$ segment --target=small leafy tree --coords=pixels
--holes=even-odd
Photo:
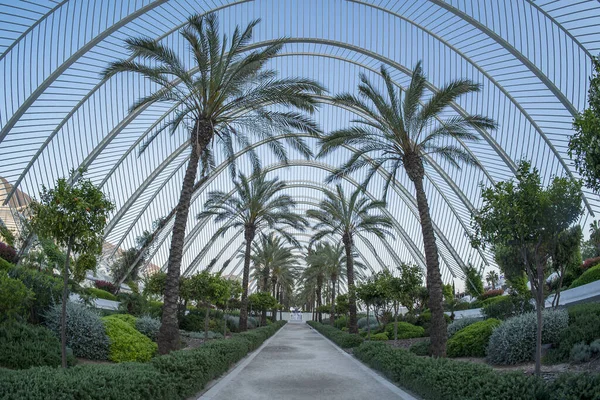
[[[513,249],[514,253],[520,255],[521,263],[528,277],[537,307],[537,319],[536,374],[540,375],[541,367],[542,310],[544,306],[544,274],[547,263],[552,254],[551,249],[556,237],[576,222],[582,212],[582,195],[580,182],[565,178],[555,177],[547,188],[543,188],[539,172],[526,161],[520,161],[517,173],[517,181],[498,182],[492,187],[482,189],[483,207],[472,217],[476,235],[473,244],[477,246],[485,244],[507,246]]]
[[[374,305],[374,304],[387,296],[384,290],[384,283],[385,277],[381,278],[378,273],[377,275],[373,277],[367,281],[356,287],[356,295],[361,301],[365,303],[367,310],[367,327],[368,335],[367,333],[368,340],[370,340],[371,330],[371,326],[369,318],[370,314],[370,306]]]
[[[206,311],[205,316],[205,325],[204,330],[205,336],[205,340],[208,340],[208,336],[210,317],[210,312],[211,304],[216,304],[226,300],[230,295],[230,286],[218,275],[212,275],[206,270],[191,277],[190,278],[190,283],[191,297],[198,302],[198,307],[204,305]]]
[[[270,293],[266,292],[258,292],[248,296],[248,300],[251,306],[254,310],[262,312],[275,308],[278,304],[276,299]],[[261,326],[266,324],[266,319],[264,322],[261,317]]]
[[[335,307],[335,311],[338,316],[345,316],[347,315],[349,311],[349,307],[348,298],[347,294],[341,294],[343,295],[338,295],[336,298]]]
[[[576,132],[570,139],[569,144],[569,155],[573,160],[577,170],[583,178],[585,185],[591,189],[596,193],[600,191],[600,60],[597,56],[592,58],[594,72],[590,80],[590,87],[588,93],[588,99],[589,107],[575,117],[573,125]]]
[[[567,268],[581,263],[580,247],[583,236],[581,228],[578,224],[561,232],[555,236],[550,248],[553,268],[558,275],[558,282],[555,295],[552,302],[553,308],[557,308],[559,304],[561,289]]]
[[[88,261],[102,252],[103,234],[109,212],[114,208],[113,203],[105,196],[103,192],[90,181],[81,176],[71,186],[64,178],[58,179],[55,188],[51,189],[42,186],[39,201],[31,201],[30,206],[33,230],[40,236],[53,239],[59,246],[66,247],[66,255],[63,270],[63,284],[61,332],[62,362],[63,369],[67,367],[66,348],[66,307],[69,289],[68,282],[71,257],[74,252],[83,262],[75,264],[76,271],[75,276],[81,277],[81,272],[93,265]]]
[[[228,291],[229,295],[225,297],[218,301],[216,305],[223,310],[224,314],[224,320],[227,321],[227,311],[237,304],[239,307],[239,299],[241,295],[242,291],[242,286],[240,282],[236,280],[231,279],[221,278],[224,284],[228,286]],[[224,338],[227,333],[227,325],[225,322],[224,327]]]

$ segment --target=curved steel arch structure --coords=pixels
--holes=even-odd
[[[127,106],[152,88],[137,77],[123,75],[103,81],[98,74],[109,61],[126,56],[121,43],[128,35],[153,37],[180,51],[182,42],[177,32],[189,14],[218,12],[224,33],[255,18],[262,18],[253,47],[260,47],[281,36],[291,38],[284,51],[271,65],[284,76],[303,75],[323,82],[332,94],[355,91],[359,71],[377,79],[379,64],[387,65],[397,86],[402,89],[409,82],[412,66],[422,58],[429,80],[430,93],[454,78],[467,77],[482,83],[483,92],[461,100],[445,115],[483,113],[497,119],[501,128],[496,132],[478,132],[485,141],[464,146],[481,162],[485,169],[452,170],[443,160],[433,159],[426,184],[447,281],[456,277],[468,261],[496,267],[491,255],[471,249],[465,235],[470,232],[470,214],[481,204],[478,185],[511,178],[518,160],[528,157],[547,179],[554,175],[577,176],[566,150],[573,116],[585,107],[592,56],[600,52],[600,3],[594,0],[528,0],[521,2],[498,2],[490,0],[183,0],[119,0],[112,2],[67,0],[28,2],[0,0],[0,62],[2,97],[0,109],[0,176],[11,184],[3,205],[16,214],[24,197],[15,195],[20,191],[35,197],[42,183],[49,187],[59,177],[69,176],[71,169],[86,166],[89,177],[111,195],[117,206],[106,230],[106,240],[118,247],[127,247],[158,218],[172,215],[188,154],[179,137],[162,137],[142,155],[136,155],[137,145],[174,111],[166,105],[155,105],[130,115]],[[222,164],[214,174],[198,182],[188,226],[183,268],[188,269],[199,255],[214,227],[197,228],[194,219],[208,191],[217,188],[228,191],[231,187]],[[399,176],[388,198],[389,212],[415,245],[410,252],[420,252],[420,231],[415,213],[413,187],[405,176]],[[325,97],[317,120],[326,131],[348,124],[355,111],[333,107]],[[165,260],[172,217],[156,232],[149,262],[162,266]],[[278,169],[281,178],[317,188],[324,175],[317,171],[308,181],[301,168]],[[600,197],[589,191],[585,192],[586,212],[581,221],[586,225],[600,209]],[[353,148],[319,161],[325,170],[338,166]],[[275,162],[260,142],[254,145],[267,166]],[[404,257],[419,257],[409,253],[396,255],[382,244],[393,263]],[[226,239],[213,245],[223,253],[227,247]],[[370,261],[376,260],[367,246],[361,248]],[[241,148],[238,157],[242,167],[248,160]]]

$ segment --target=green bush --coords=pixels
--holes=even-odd
[[[154,356],[157,351],[157,344],[136,330],[130,323],[125,321],[122,315],[117,314],[102,318],[108,336],[110,341],[109,352],[109,359],[114,362],[122,362],[133,361],[144,362],[148,361]]]
[[[153,318],[149,316],[143,316],[138,318],[135,324],[135,329],[149,338],[153,341],[156,341],[161,324],[160,320]]]
[[[13,321],[0,324],[0,367],[15,369],[24,369],[36,366],[49,366],[56,367],[61,365],[61,350],[59,340],[55,337],[51,331],[41,326],[36,326]],[[70,365],[74,364],[74,359],[72,356],[67,358]]]
[[[482,309],[481,311],[485,318],[494,318],[504,320],[514,316],[533,311],[534,307],[530,302],[529,298],[515,295],[509,295],[507,296],[499,296],[490,298],[482,302]]]
[[[367,317],[363,317],[358,319],[357,324],[358,328],[361,329],[366,329],[367,327]],[[369,325],[371,325],[371,329],[376,329],[380,326],[377,320],[374,316],[369,316],[368,323],[369,321]]]
[[[0,270],[7,271],[14,267],[14,264],[11,263],[1,257],[0,258]]]
[[[574,280],[569,289],[581,286],[595,281],[600,280],[600,264],[586,270],[581,276]]]
[[[405,339],[421,337],[425,335],[425,329],[422,327],[413,325],[406,322],[398,322],[398,329],[397,334],[398,339]],[[394,322],[388,324],[385,328],[385,332],[390,339],[394,339]]]
[[[364,340],[360,335],[347,333],[339,330],[329,325],[322,324],[315,321],[306,321],[310,326],[338,345],[343,348],[351,348],[356,347],[361,344]]]
[[[466,400],[499,399],[590,400],[598,400],[600,391],[600,375],[587,373],[583,374],[561,374],[555,381],[548,383],[537,377],[517,372],[498,372],[486,365],[456,361],[441,358],[419,357],[403,349],[391,348],[382,343],[372,342],[365,342],[352,352],[359,360],[376,369],[401,386],[412,391],[423,399],[445,400],[456,399]]]
[[[85,289],[85,293],[86,293],[100,299],[115,301],[118,301],[117,297],[111,293],[105,290],[90,287]]]
[[[128,314],[113,314],[112,317],[120,320],[127,323],[129,325],[134,328],[136,327],[137,318],[135,316]]]
[[[9,277],[5,271],[0,271],[0,322],[4,320],[25,319],[30,305],[34,298],[34,293],[23,284],[20,280]]]
[[[419,356],[430,356],[431,354],[430,347],[431,343],[429,338],[424,340],[416,343],[411,346],[409,350],[412,353]]]
[[[383,343],[371,342],[365,342],[352,352],[360,360],[375,369],[379,370],[390,379],[424,399],[459,399],[463,400],[498,399],[548,399],[549,393],[542,379],[531,376],[526,376],[522,372],[502,373],[494,371],[491,367],[481,364],[462,362],[441,358],[420,357],[403,349],[391,348]]]
[[[14,266],[8,271],[8,275],[12,278],[20,280],[26,287],[34,292],[35,296],[29,310],[29,321],[35,324],[43,322],[44,315],[52,305],[61,301],[62,297],[63,284],[62,280],[44,272],[40,272],[34,269],[20,266]]]
[[[284,325],[286,321],[280,321],[267,327],[257,329],[250,335],[234,335],[232,339],[212,341],[196,349],[176,351],[164,356],[155,357],[148,363],[123,363],[112,365],[83,365],[65,370],[56,368],[42,367],[20,371],[0,370],[0,386],[3,400],[74,399],[99,400],[142,399],[157,399],[161,400],[186,399],[202,390],[206,383],[227,371],[231,365],[243,358],[257,342],[257,338],[268,338]]]
[[[497,328],[493,332],[490,338],[487,350],[487,359],[491,364],[510,365],[533,360],[536,346],[536,337],[537,317],[535,312],[533,312],[513,317],[505,321]],[[556,343],[561,336],[562,332],[566,330],[568,325],[568,313],[564,310],[543,310],[542,337],[542,343]]]
[[[448,338],[452,337],[455,333],[464,328],[476,322],[480,321],[480,319],[476,318],[462,318],[460,319],[454,320],[452,323],[447,326],[447,330]]]
[[[136,316],[141,316],[147,314],[149,309],[149,304],[145,297],[137,293],[120,293],[117,297],[119,304],[119,310],[124,313],[130,314]]]
[[[227,327],[231,332],[239,332],[239,316],[231,315],[227,315],[226,319]],[[255,329],[258,324],[256,318],[248,316],[248,329]],[[204,328],[204,322],[198,330],[203,332]]]
[[[388,335],[386,332],[381,332],[383,333],[374,334],[371,335],[370,340],[377,341],[385,341],[389,340]]]
[[[66,323],[67,345],[72,349],[75,356],[94,360],[104,360],[108,359],[109,340],[99,315],[94,311],[78,303],[68,302],[66,309]],[[61,315],[61,304],[56,304],[45,314],[46,326],[58,337],[60,337]]]
[[[341,330],[342,328],[347,327],[348,322],[348,318],[346,316],[343,316],[336,318],[334,322],[334,327]]]
[[[572,348],[579,343],[590,344],[595,340],[600,338],[600,303],[588,303],[578,305],[568,308],[569,321],[568,326],[561,335],[558,341],[554,342],[556,344],[556,348],[551,349],[548,353],[545,361],[554,362],[561,362],[569,359]]]
[[[486,349],[491,335],[494,329],[500,325],[502,321],[495,319],[489,319],[469,325],[460,330],[449,339],[447,343],[447,353],[448,357],[484,357],[486,354]]]

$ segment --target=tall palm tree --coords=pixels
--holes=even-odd
[[[363,194],[363,190],[359,187],[347,198],[342,187],[338,184],[335,192],[324,190],[325,199],[320,202],[318,209],[307,210],[307,216],[317,221],[313,228],[316,232],[310,241],[316,242],[327,236],[341,237],[346,256],[346,268],[348,288],[349,311],[350,315],[349,322],[349,332],[358,333],[356,311],[356,303],[355,282],[353,250],[355,237],[364,238],[363,233],[371,233],[381,238],[387,235],[394,237],[390,231],[393,223],[389,217],[376,213],[385,207],[385,201],[371,201]]]
[[[492,290],[495,290],[496,286],[497,285],[499,281],[499,277],[496,271],[489,271],[487,275],[486,276],[486,281],[492,286]]]
[[[293,277],[292,268],[298,267],[298,262],[292,253],[292,247],[285,246],[281,237],[275,235],[271,233],[268,235],[262,235],[260,241],[253,244],[253,248],[251,258],[255,269],[254,276],[259,284],[260,291],[267,291],[271,290],[273,296],[279,300],[279,296],[277,296],[277,282],[290,285],[293,281]],[[266,323],[266,317],[267,311],[264,310],[263,315],[264,323]],[[272,310],[272,314],[274,321],[276,318],[276,310]],[[291,278],[292,282],[288,282]]]
[[[402,166],[409,178],[414,184],[423,237],[427,270],[427,286],[430,292],[429,305],[432,314],[431,327],[432,354],[440,357],[445,355],[446,331],[443,310],[442,282],[439,266],[438,251],[423,181],[425,172],[424,164],[430,162],[432,155],[437,155],[459,169],[460,163],[478,165],[476,158],[455,143],[459,141],[475,141],[480,139],[470,129],[496,129],[496,124],[492,119],[479,115],[457,115],[441,120],[443,112],[463,95],[480,91],[480,85],[464,79],[451,82],[429,97],[424,96],[427,81],[419,61],[413,71],[411,83],[403,95],[395,86],[386,68],[382,66],[381,73],[385,86],[385,93],[380,92],[369,80],[366,75],[361,74],[358,95],[342,94],[334,97],[337,104],[356,109],[362,114],[362,118],[353,121],[354,125],[348,128],[332,132],[322,138],[320,156],[324,156],[341,146],[350,144],[358,147],[357,152],[350,157],[347,162],[331,174],[329,182],[365,167],[369,169],[365,185],[379,169],[386,169],[389,174],[384,186],[384,200],[389,186]]]
[[[163,102],[172,104],[176,110],[168,121],[152,134],[142,146],[141,151],[145,150],[156,137],[166,130],[179,134],[190,145],[190,157],[184,177],[176,211],[168,263],[168,270],[161,327],[158,340],[160,354],[166,353],[179,347],[179,334],[177,320],[178,285],[185,233],[191,197],[200,162],[204,173],[214,165],[214,159],[211,153],[212,144],[217,141],[229,161],[234,160],[234,144],[245,148],[251,143],[249,134],[261,139],[272,137],[279,133],[305,132],[316,135],[320,132],[316,124],[303,113],[314,113],[317,104],[313,95],[323,93],[323,88],[314,81],[296,78],[276,78],[276,72],[265,68],[266,64],[282,50],[285,40],[277,40],[259,50],[249,51],[253,28],[258,24],[258,20],[253,21],[243,30],[237,26],[230,40],[226,35],[220,38],[217,14],[193,15],[179,34],[186,40],[192,66],[186,65],[176,51],[150,38],[131,38],[126,40],[126,48],[132,58],[111,63],[103,73],[105,79],[122,72],[139,74],[153,84],[154,89],[152,93],[137,100],[131,108],[131,112],[137,112],[154,103]],[[292,135],[286,135],[286,142],[309,158],[311,151],[301,139]],[[270,140],[269,145],[276,156],[285,161],[287,157],[283,143]],[[260,164],[254,152],[249,152],[255,167]],[[235,168],[232,162],[231,173],[235,176]],[[293,110],[281,109],[279,105]]]
[[[264,171],[258,170],[249,178],[240,172],[238,181],[234,181],[235,193],[232,197],[227,193],[219,191],[213,191],[208,194],[208,198],[204,206],[205,210],[199,214],[198,219],[203,220],[213,218],[216,223],[224,223],[214,234],[213,239],[223,235],[231,229],[243,229],[245,242],[244,265],[242,287],[242,295],[240,315],[240,330],[245,331],[247,326],[248,286],[252,244],[257,232],[267,229],[275,231],[291,243],[298,245],[295,240],[283,227],[290,227],[302,231],[309,224],[304,218],[293,211],[297,204],[290,195],[282,193],[287,187],[286,183],[276,178],[268,180]]]
[[[328,278],[329,270],[329,266],[324,255],[325,244],[318,242],[314,249],[309,248],[306,257],[305,255],[305,260],[308,266],[303,272],[304,281],[314,281],[318,322],[322,322],[322,313],[320,309],[322,305],[322,293],[323,285]]]

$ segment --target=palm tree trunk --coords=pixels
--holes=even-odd
[[[321,310],[322,302],[322,283],[318,283],[316,291],[317,301],[317,312],[318,322],[322,324],[322,314]]]
[[[335,321],[335,289],[336,279],[335,275],[332,275],[331,279],[332,285],[331,299],[330,316],[330,325],[333,326]]]
[[[195,128],[195,133],[191,140],[191,153],[184,177],[176,212],[169,255],[164,295],[164,302],[160,328],[158,336],[158,348],[160,354],[166,354],[179,348],[179,334],[177,313],[178,307],[180,270],[183,252],[183,247],[191,198],[198,169],[198,165],[201,155],[213,136],[212,124],[205,121],[198,121]]]
[[[429,293],[429,308],[431,312],[431,326],[430,330],[431,342],[431,349],[433,357],[445,357],[446,353],[446,342],[447,338],[446,329],[446,324],[443,312],[443,296],[442,289],[443,285],[440,272],[437,246],[432,221],[423,183],[424,171],[421,159],[415,154],[410,154],[405,157],[405,166],[408,174],[415,186],[418,207],[423,237],[427,270],[427,285]]]
[[[63,271],[63,292],[62,296],[61,319],[61,362],[62,368],[67,368],[66,338],[66,308],[68,300],[69,294],[68,280],[69,274],[69,266],[70,262],[71,250],[74,238],[70,238],[67,246],[66,259]]]
[[[240,311],[240,316],[239,329],[241,333],[247,330],[248,310],[248,292],[249,274],[252,242],[254,238],[256,229],[255,225],[246,225],[244,234],[246,243],[244,264],[242,288],[242,293]]]
[[[352,237],[350,233],[345,233],[342,238],[345,249],[346,255],[347,281],[348,285],[349,322],[349,332],[356,334],[358,333],[357,319],[356,296],[354,280],[354,266],[352,254]]]
[[[279,298],[278,300],[277,295],[276,284],[277,286],[276,280],[272,280],[272,295],[279,303]],[[277,316],[277,308],[273,308],[272,311],[272,321],[275,322],[276,322]]]
[[[367,340],[370,340],[371,330],[371,328],[369,318],[369,314],[370,308],[368,303],[366,304],[367,308],[367,329],[368,333],[367,334]]]

